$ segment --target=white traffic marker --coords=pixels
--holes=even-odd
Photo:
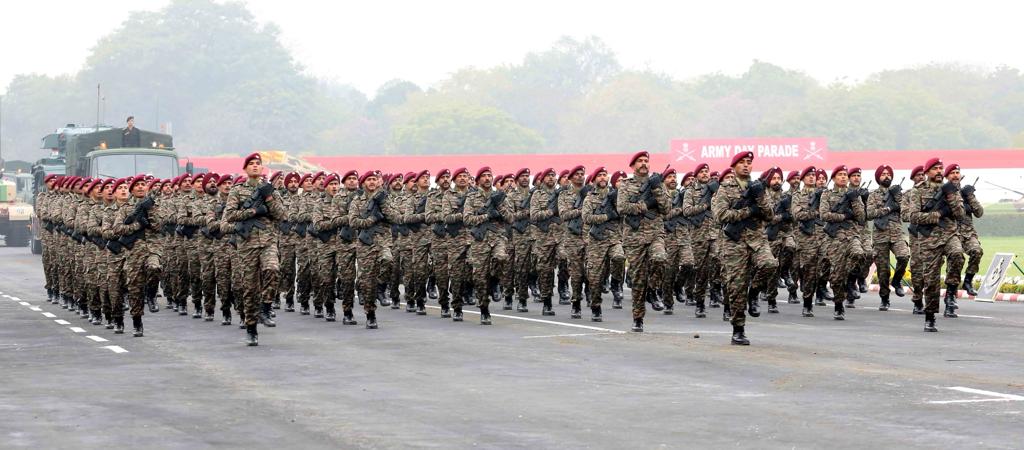
[[[29,309],[33,311],[39,312],[42,311],[40,307],[34,306],[30,306]]]
[[[19,304],[23,306],[31,306],[31,304],[29,302],[19,301]]]
[[[582,325],[546,320],[523,317],[498,314],[491,314],[491,317],[496,317],[538,323],[590,330],[618,334],[622,334],[626,333],[625,331]],[[464,311],[465,314],[474,314],[478,315],[481,313],[474,311]],[[426,306],[433,309],[440,309],[440,306]]]
[[[43,316],[48,318],[52,318],[56,317],[56,315],[52,313],[47,312],[43,312],[42,314]]]
[[[958,317],[974,318],[983,319],[993,319],[993,317],[986,316],[970,315],[962,314],[958,314]]]
[[[85,333],[86,331],[85,329],[78,327],[69,327],[70,330],[76,333]]]
[[[10,297],[9,298],[13,301],[20,301],[22,300],[18,297],[12,297],[14,296]]]
[[[119,346],[113,345],[111,346],[107,346],[101,347],[112,351],[115,353],[126,353],[129,351]]]
[[[70,322],[61,319],[57,319],[55,320],[54,320],[57,324],[64,325],[70,325]]]
[[[523,336],[522,339],[533,339],[548,338],[571,337],[593,336],[606,335],[613,335],[618,333],[598,332],[593,333],[584,333],[562,334],[547,335],[529,336]]]
[[[979,399],[956,400],[938,401],[933,401],[927,402],[933,404],[945,404],[968,403],[993,402],[1024,401],[1024,396],[1000,393],[996,392],[958,386],[956,387],[947,387],[946,389],[967,393],[992,397],[995,398]]]
[[[96,342],[107,342],[108,340],[104,338],[98,336],[92,335],[86,336],[86,337]]]

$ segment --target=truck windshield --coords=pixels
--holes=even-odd
[[[142,174],[152,175],[158,178],[172,178],[177,175],[177,160],[174,156],[154,155],[103,155],[95,158],[94,162],[95,171],[92,176],[118,178]]]

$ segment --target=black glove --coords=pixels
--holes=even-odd
[[[497,219],[501,217],[501,214],[495,209],[492,208],[487,210],[487,217],[490,221],[491,220]]]
[[[892,195],[896,195],[902,192],[902,188],[900,185],[896,185],[889,188],[889,194]]]
[[[266,205],[267,204],[260,204],[258,207],[254,208],[255,216],[263,216],[267,214],[268,213],[268,209]]]
[[[607,218],[609,221],[616,220],[619,218],[619,214],[618,214],[616,209],[615,208],[611,208],[607,213]]]
[[[719,182],[716,180],[711,180],[707,185],[708,189],[713,193],[717,193],[718,190],[720,186]]]
[[[765,191],[765,184],[760,180],[755,180],[750,182],[748,186],[748,192],[754,197],[752,198],[757,198],[761,196]]]
[[[174,231],[176,235],[183,236],[184,234],[184,226],[182,225],[177,225]]]
[[[850,190],[845,193],[844,198],[846,200],[852,201],[860,196],[860,192],[857,190]]]
[[[268,183],[263,183],[256,189],[259,194],[260,198],[265,199],[274,193],[274,188],[272,184]]]
[[[963,187],[961,190],[962,195],[966,197],[973,195],[974,195],[976,189],[974,185],[970,185]]]
[[[382,189],[378,193],[373,196],[371,200],[379,204],[381,202],[386,198],[387,194],[387,192]]]
[[[947,182],[942,185],[941,190],[944,196],[948,196],[957,192],[958,188],[951,182]]]
[[[138,221],[140,225],[141,229],[146,229],[150,227],[151,223],[147,217],[145,216],[140,216],[138,220]]]

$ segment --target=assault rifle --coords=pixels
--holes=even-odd
[[[266,229],[266,227],[258,218],[265,217],[268,213],[268,208],[266,204],[266,198],[274,193],[273,185],[269,183],[264,182],[256,188],[250,196],[241,205],[243,209],[254,209],[255,214],[251,217],[245,220],[235,223],[235,234],[247,241],[251,235],[253,229]]]
[[[363,214],[363,219],[374,218],[374,223],[369,227],[359,231],[357,237],[362,244],[366,245],[373,245],[375,235],[381,226],[381,223],[385,218],[381,208],[381,203],[387,196],[386,190],[382,190],[374,195],[367,204]]]
[[[519,206],[519,211],[526,210],[527,212],[526,217],[513,222],[512,227],[521,234],[525,233],[529,224],[529,213],[530,205],[535,189],[530,189],[529,193],[523,200]]]
[[[897,221],[901,210],[899,199],[902,192],[902,183],[905,178],[901,178],[900,183],[889,187],[886,191],[884,198],[884,208],[889,209],[889,213],[878,217],[873,220],[875,229],[882,230],[886,230],[895,213]]]
[[[842,200],[830,208],[831,213],[840,213],[844,215],[844,220],[840,222],[829,222],[825,224],[824,229],[825,233],[830,237],[836,237],[838,233],[839,229],[847,229],[853,226],[848,220],[852,219],[854,215],[852,208],[852,200],[860,196],[859,190],[849,189],[843,196]]]
[[[578,192],[573,204],[573,209],[579,211],[587,195],[594,189],[594,185],[590,184],[585,186]],[[567,228],[573,234],[578,236],[582,235],[582,211],[580,211],[581,214],[577,217],[568,221]]]
[[[498,228],[495,221],[502,217],[498,208],[502,201],[503,202],[506,196],[505,191],[498,191],[493,193],[486,204],[475,212],[475,214],[486,214],[488,219],[484,222],[471,228],[470,232],[473,238],[477,241],[483,241],[488,231],[497,232]]]
[[[607,215],[607,220],[601,224],[592,225],[589,231],[590,236],[599,241],[606,239],[605,232],[609,228],[620,218],[617,211],[617,189],[613,188],[609,188],[608,192],[603,202],[595,209],[594,213],[598,215]]]
[[[756,202],[765,193],[765,184],[760,180],[754,180],[749,183],[747,188],[733,206],[733,209],[738,210],[750,209],[751,213],[747,218],[734,222],[724,224],[722,228],[725,235],[732,241],[737,242],[740,240],[743,230],[748,229],[754,230],[758,228],[756,216],[761,212]]]
[[[661,173],[655,173],[650,175],[648,179],[637,194],[630,198],[630,202],[637,202],[644,203],[647,207],[647,211],[641,214],[631,215],[625,215],[624,219],[626,223],[633,230],[639,229],[642,218],[653,219],[657,217],[657,200],[654,195],[654,190],[664,182]]]
[[[936,225],[943,226],[946,219],[952,217],[952,211],[946,199],[947,195],[955,193],[959,190],[952,182],[946,182],[935,193],[932,197],[928,199],[922,208],[922,212],[927,213],[936,212],[940,213],[939,224],[917,224],[913,227],[918,235],[925,237],[930,237],[936,226]]]
[[[553,192],[548,199],[546,207],[552,214],[547,218],[537,222],[535,225],[543,232],[547,232],[552,224],[559,223],[561,222],[559,215],[559,213],[557,201],[559,196],[564,189],[560,187]]]
[[[769,241],[776,241],[782,225],[792,220],[791,208],[792,198],[791,194],[787,193],[782,196],[781,199],[775,209],[775,214],[780,216],[780,222],[769,224],[766,228],[766,234]]]

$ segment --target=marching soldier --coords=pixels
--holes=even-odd
[[[599,288],[611,273],[613,278],[612,286],[613,296],[615,292],[615,274],[621,275],[625,259],[622,243],[622,232],[620,220],[616,206],[617,192],[609,186],[608,173],[604,167],[598,167],[589,177],[588,183],[595,188],[587,195],[582,208],[582,218],[586,227],[585,242],[588,283],[592,287],[589,294],[592,321],[599,322],[603,321],[602,310],[602,296]],[[622,298],[616,298],[616,302],[620,303]],[[621,287],[621,277],[617,280]]]
[[[441,169],[435,177],[436,188],[430,191],[425,207],[427,211],[426,222],[430,227],[431,249],[430,259],[432,272],[435,279],[435,284],[439,292],[438,299],[441,310],[441,318],[451,318],[450,306],[450,292],[449,288],[450,276],[448,258],[451,242],[448,233],[445,218],[446,198],[451,186],[451,172],[447,169]]]
[[[669,209],[660,174],[651,174],[649,168],[649,153],[641,150],[630,159],[630,164],[635,176],[623,182],[617,193],[616,206],[626,225],[623,243],[624,252],[628,262],[631,280],[632,315],[634,321],[632,331],[643,332],[643,320],[646,313],[646,303],[650,303],[655,311],[662,311],[664,306],[654,291],[662,278],[667,256],[665,248],[662,212]]]
[[[796,244],[790,234],[792,226],[792,215],[791,211],[792,197],[789,193],[783,194],[782,189],[783,182],[781,169],[776,166],[763,174],[763,180],[768,186],[766,193],[768,201],[774,212],[774,218],[769,223],[766,229],[766,235],[773,254],[779,264],[779,268],[768,285],[764,294],[768,304],[767,313],[779,313],[777,305],[778,290],[775,284],[780,278],[785,280],[787,289],[793,284],[791,277],[781,268],[789,268],[796,249]]]
[[[471,192],[469,171],[465,168],[458,168],[453,174],[455,181],[455,189],[446,192],[443,201],[443,216],[447,235],[447,261],[449,269],[451,305],[453,311],[452,320],[458,322],[463,321],[462,307],[470,284],[466,254],[469,244],[469,234],[464,225],[463,210],[466,196]]]
[[[981,259],[984,253],[976,230],[973,224],[973,219],[982,217],[985,210],[975,196],[975,186],[971,185],[961,187],[962,176],[959,165],[953,164],[945,169],[945,178],[956,185],[960,190],[964,205],[965,213],[964,218],[958,222],[958,231],[962,247],[969,257],[966,267],[966,272],[963,278],[962,287],[970,296],[976,296],[977,293],[973,286],[974,277],[978,272]],[[952,304],[956,306],[956,295],[951,295],[947,292],[947,296]]]
[[[581,305],[583,298],[583,294],[585,266],[585,245],[582,233],[582,226],[581,209],[584,198],[590,191],[591,187],[584,187],[585,170],[584,166],[576,166],[569,173],[569,182],[562,190],[558,197],[558,210],[559,220],[566,225],[564,234],[559,243],[564,257],[571,288],[571,303],[572,307],[571,318],[582,318]]]
[[[494,188],[492,184],[492,174],[490,168],[485,166],[479,170],[475,178],[477,190],[467,195],[463,214],[464,225],[471,228],[471,241],[467,259],[472,269],[472,277],[477,295],[481,316],[480,320],[482,325],[491,325],[489,306],[491,301],[501,301],[498,297],[492,298],[499,279],[508,261],[507,246],[507,235],[503,224],[512,221],[512,213],[505,202],[506,197],[505,193]]]
[[[527,303],[529,292],[529,275],[531,268],[531,263],[533,240],[530,224],[530,207],[532,191],[530,187],[530,170],[522,167],[514,176],[514,185],[509,192],[506,201],[513,214],[512,229],[513,264],[510,271],[513,275],[514,288],[517,302],[516,312],[528,312]],[[504,309],[511,310],[511,305],[507,300]]]
[[[820,200],[820,194],[817,187],[817,169],[813,166],[809,166],[801,172],[799,176],[803,183],[803,188],[792,193],[792,215],[797,224],[797,230],[794,234],[797,251],[798,265],[800,269],[799,279],[803,305],[802,312],[802,317],[813,317],[814,297],[819,290],[817,286],[819,271],[819,255],[821,251],[823,232],[818,224],[818,204]]]
[[[908,226],[909,243],[911,258],[909,264],[909,269],[912,275],[911,282],[912,289],[913,315],[924,315],[923,295],[924,291],[924,260],[921,254],[917,230],[917,226]],[[914,186],[908,194],[902,196],[902,200],[900,217],[903,222],[910,223],[910,204],[913,192],[921,186],[925,180],[924,166],[916,166],[911,172],[910,178]]]
[[[533,244],[532,253],[535,258],[535,266],[537,271],[539,292],[543,304],[542,315],[547,316],[555,315],[552,303],[552,298],[554,286],[554,271],[558,263],[557,258],[559,231],[554,225],[559,219],[557,212],[557,195],[555,173],[553,169],[549,168],[537,175],[542,180],[540,186],[534,191],[530,201],[530,219],[532,227]]]
[[[354,197],[349,208],[349,224],[357,234],[356,251],[357,264],[359,268],[359,296],[365,300],[363,304],[366,317],[366,329],[374,329],[378,327],[376,316],[376,299],[381,288],[389,279],[394,261],[392,250],[390,224],[401,222],[401,216],[387,196],[386,187],[382,186],[381,175],[375,171],[368,171],[361,176],[359,181],[363,189],[362,193]]]
[[[890,304],[889,297],[891,291],[901,298],[905,295],[902,283],[910,257],[910,250],[903,236],[900,219],[902,196],[901,185],[892,186],[893,170],[889,165],[880,165],[875,172],[875,179],[878,186],[869,196],[867,207],[867,219],[873,221],[873,237],[872,242],[874,261],[876,268],[881,302],[879,311],[888,311]],[[895,269],[890,279],[890,252],[896,257]]]
[[[842,165],[834,169],[831,176],[834,186],[823,194],[819,206],[819,217],[826,223],[824,229],[827,239],[827,252],[832,265],[830,281],[834,291],[834,320],[845,320],[845,310],[844,303],[851,290],[855,290],[855,277],[858,273],[862,258],[866,257],[860,238],[860,234],[855,224],[865,221],[865,213],[859,190],[850,188],[847,167]]]
[[[709,165],[702,163],[697,165],[693,172],[696,180],[693,186],[684,193],[682,213],[692,228],[691,236],[692,240],[691,247],[694,261],[699,261],[703,263],[695,267],[693,295],[690,297],[696,301],[695,315],[698,319],[706,317],[705,301],[709,283],[712,279],[714,265],[709,263],[717,253],[717,247],[716,242],[718,234],[717,221],[711,214],[711,205],[712,199],[719,187],[719,181],[711,178]]]
[[[355,235],[349,223],[349,211],[350,203],[357,194],[359,174],[352,169],[341,177],[344,186],[332,200],[332,207],[338,215],[337,222],[338,231],[336,264],[338,268],[338,297],[341,301],[343,313],[342,325],[357,325],[353,313],[356,291],[356,250]]]
[[[310,232],[317,238],[314,256],[316,270],[319,275],[315,278],[318,282],[315,292],[314,303],[314,318],[324,318],[329,322],[334,322],[336,318],[335,306],[337,281],[339,273],[337,262],[338,255],[341,245],[337,236],[338,230],[342,224],[340,211],[333,203],[334,198],[340,190],[340,182],[337,174],[329,174],[325,179],[325,194],[315,206],[313,213]]]
[[[294,209],[293,204],[297,199],[300,177],[296,172],[290,172],[284,178],[283,182],[284,188],[278,190],[278,196],[283,208],[288,212],[286,219],[279,223],[280,236],[279,241],[279,248],[281,261],[280,294],[284,294],[285,302],[285,312],[295,312],[294,305],[296,289],[296,274],[297,270],[296,249],[299,239],[294,230],[294,224],[291,220],[291,214]],[[280,304],[280,298],[277,299],[276,304]]]

